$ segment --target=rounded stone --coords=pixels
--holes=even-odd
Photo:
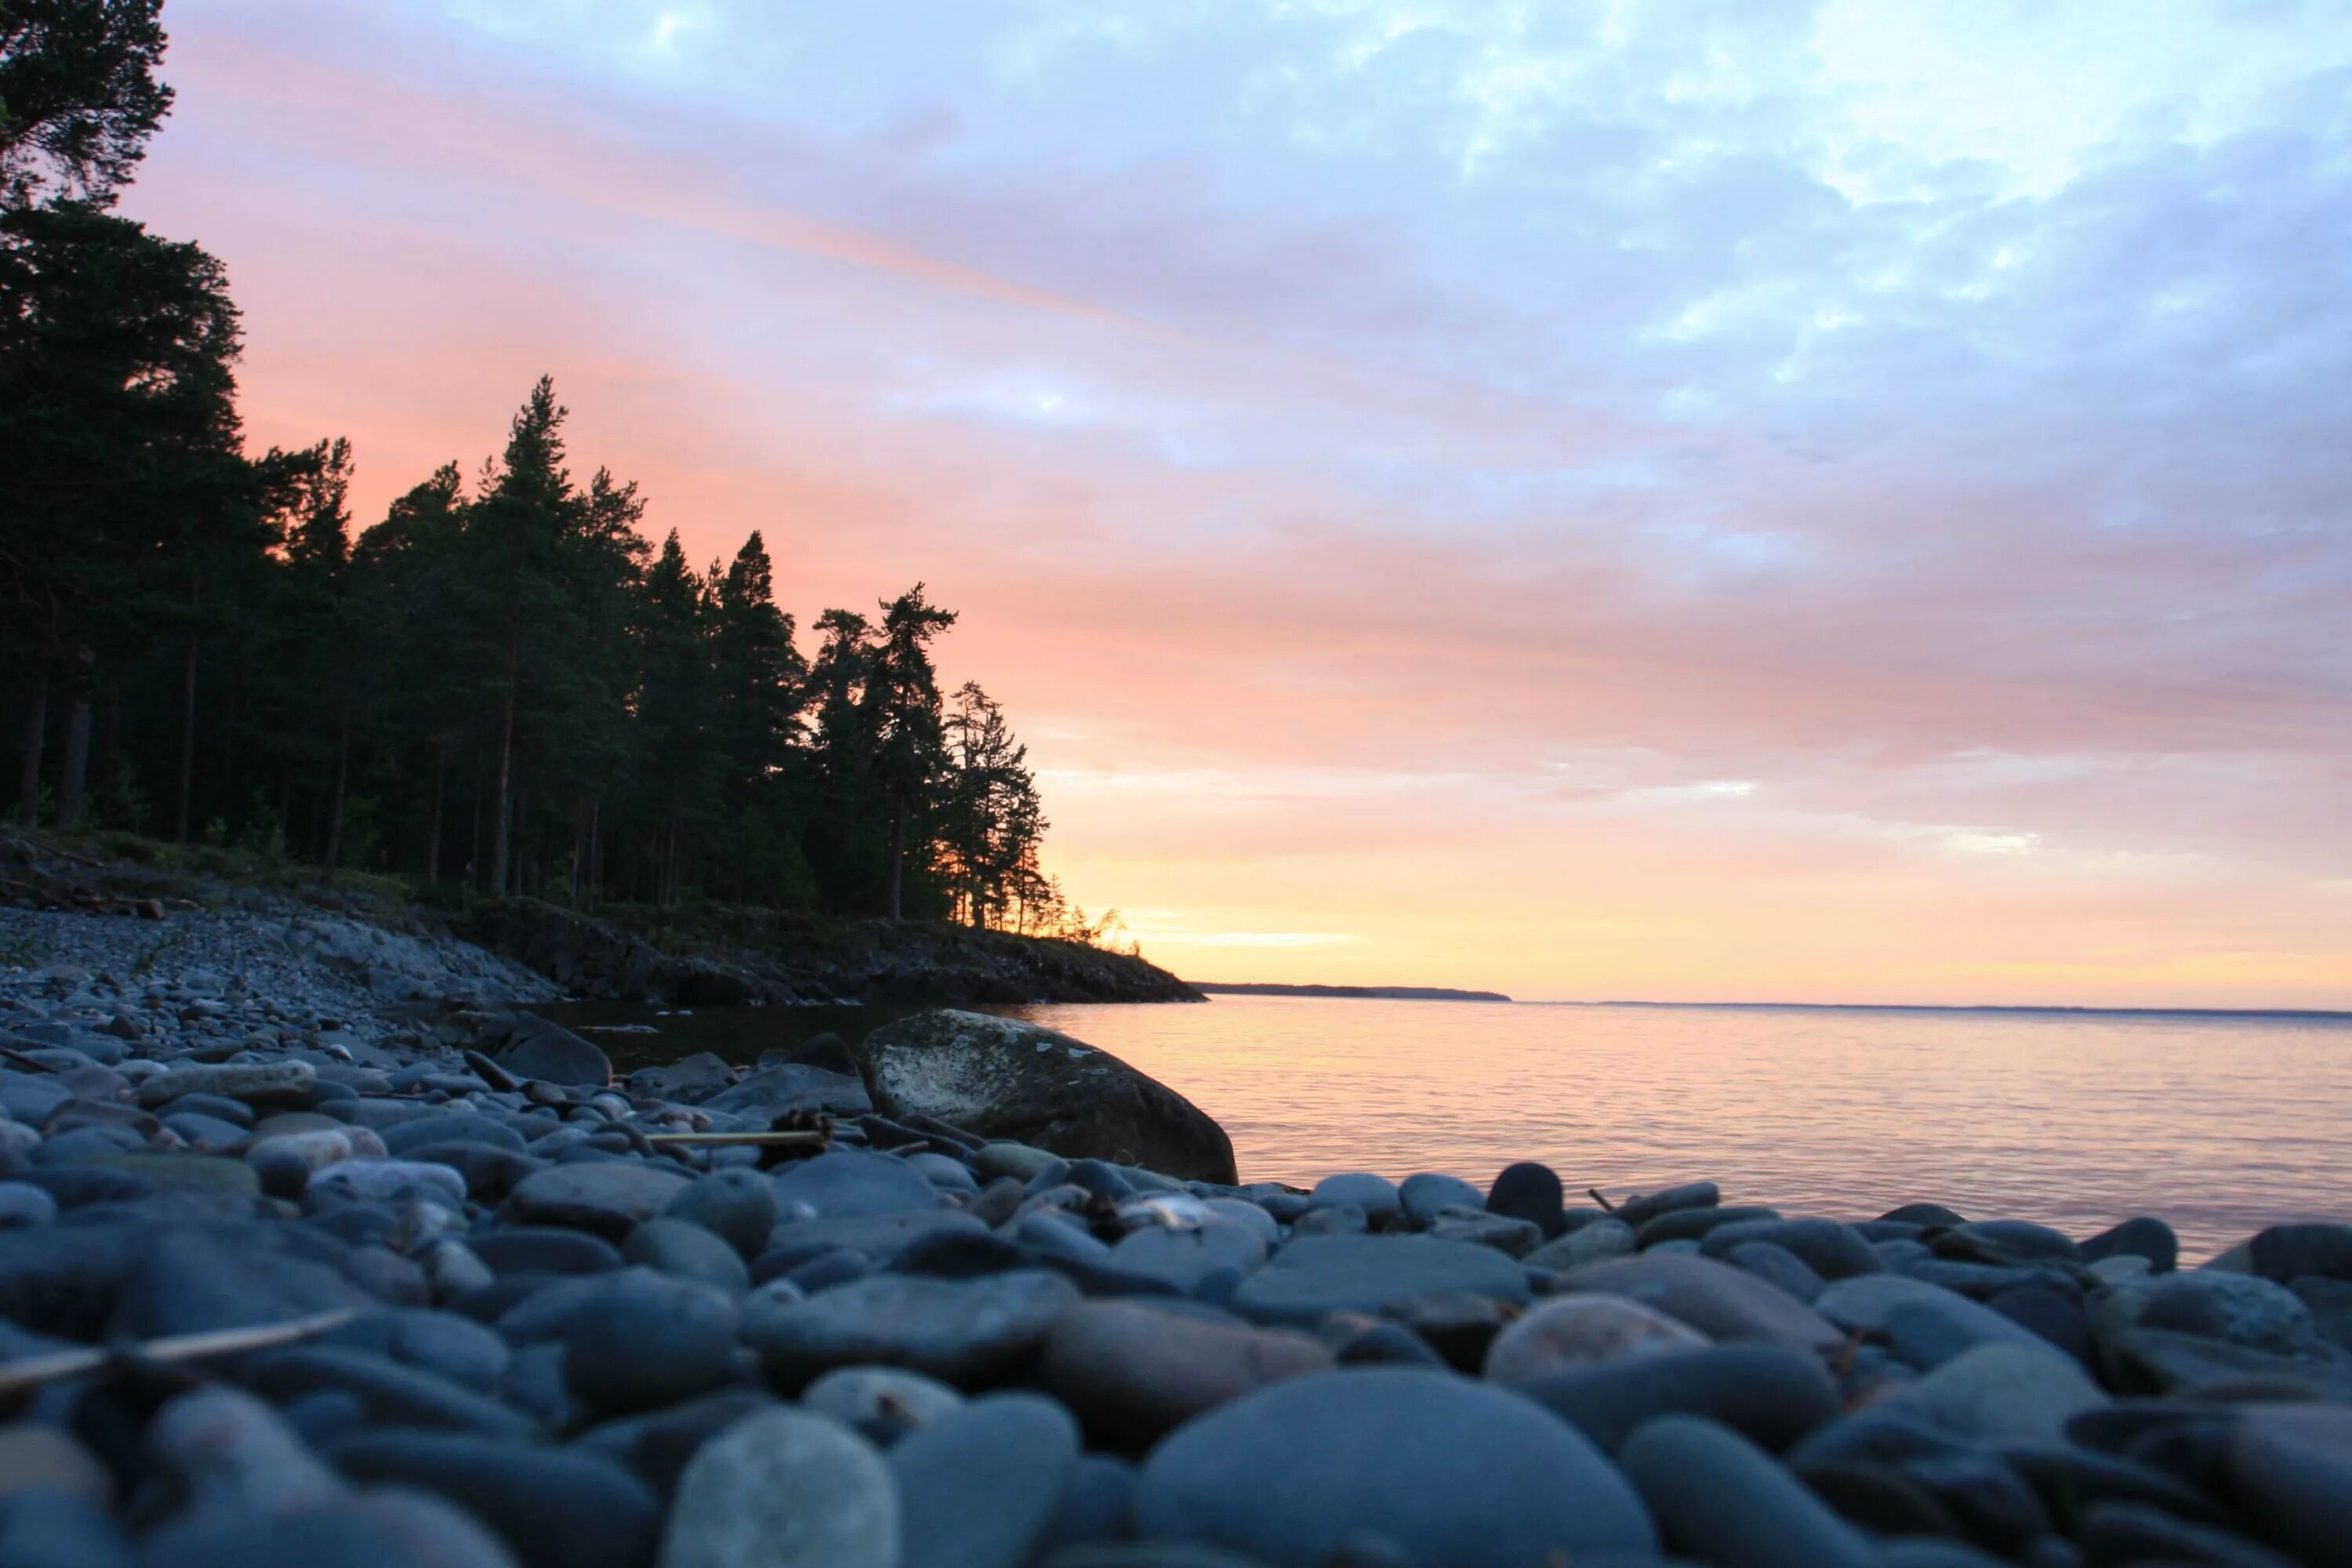
[[[1853,1227],[1832,1220],[1800,1218],[1732,1223],[1713,1227],[1701,1239],[1701,1256],[1722,1258],[1740,1245],[1764,1243],[1784,1247],[1825,1280],[1881,1272],[1884,1267],[1867,1241]]]
[[[999,1394],[971,1402],[898,1444],[887,1456],[901,1503],[901,1568],[1021,1568],[1052,1514],[1079,1456],[1077,1426],[1059,1405],[1034,1394]]]
[[[1072,1307],[1055,1319],[1045,1342],[1041,1372],[1045,1387],[1096,1430],[1123,1441],[1149,1443],[1192,1417],[1283,1380],[1328,1370],[1334,1364],[1332,1352],[1313,1337],[1292,1331],[1253,1328],[1164,1310],[1141,1301],[1092,1300]]]
[[[1739,1435],[1715,1422],[1686,1415],[1670,1415],[1653,1420],[1634,1434],[1621,1455],[1624,1470],[1657,1518],[1669,1546],[1722,1568],[1877,1568],[1878,1555],[1867,1538],[1832,1510],[1785,1468]]]
[[[703,1176],[676,1194],[665,1206],[663,1215],[702,1226],[719,1237],[744,1258],[756,1257],[765,1247],[777,1221],[779,1204],[774,1184],[766,1177],[751,1170],[719,1170]]]
[[[963,1395],[936,1380],[899,1367],[847,1366],[824,1373],[803,1391],[800,1402],[803,1408],[838,1420],[885,1448],[907,1435],[932,1425],[964,1405]]]
[[[1987,1442],[2063,1440],[2067,1420],[2108,1400],[2079,1366],[2053,1347],[1991,1342],[1977,1346],[1947,1362],[1883,1405],[1916,1412],[1940,1428],[1959,1436]]]
[[[1628,1255],[1635,1250],[1635,1233],[1629,1224],[1612,1218],[1591,1223],[1549,1242],[1524,1257],[1526,1266],[1564,1272],[1610,1258]]]
[[[1407,1177],[1398,1189],[1399,1201],[1406,1215],[1425,1226],[1443,1209],[1451,1205],[1475,1209],[1484,1207],[1486,1197],[1473,1184],[1452,1175],[1423,1172]]]
[[[793,1164],[771,1178],[782,1215],[819,1218],[853,1218],[940,1208],[948,1202],[919,1169],[894,1156],[841,1148]]]
[[[566,1342],[564,1370],[566,1386],[586,1407],[608,1413],[629,1413],[673,1403],[717,1389],[730,1378],[738,1326],[738,1310],[727,1295],[715,1288],[632,1270],[614,1279],[573,1318]]]
[[[688,1176],[672,1167],[622,1161],[553,1165],[525,1177],[509,1195],[508,1206],[517,1219],[526,1223],[572,1226],[619,1242],[639,1224],[657,1214],[689,1184]]]
[[[743,1337],[758,1350],[781,1386],[797,1388],[835,1367],[869,1363],[907,1367],[961,1387],[976,1385],[1038,1348],[1055,1316],[1079,1298],[1077,1289],[1059,1273],[1019,1270],[964,1280],[892,1275],[869,1276],[759,1313],[746,1326]]]
[[[1199,1417],[1161,1441],[1144,1465],[1135,1502],[1139,1534],[1223,1547],[1273,1568],[1321,1568],[1351,1536],[1377,1536],[1421,1568],[1542,1568],[1610,1548],[1647,1549],[1654,1543],[1649,1520],[1623,1478],[1573,1429],[1523,1398],[1444,1373],[1381,1367],[1319,1374],[1284,1382]]]
[[[751,1289],[750,1271],[741,1255],[714,1232],[683,1219],[656,1217],[633,1229],[622,1248],[623,1258],[670,1278],[706,1284],[740,1298]]]
[[[1520,1162],[1508,1166],[1499,1173],[1486,1196],[1484,1206],[1490,1212],[1533,1222],[1540,1227],[1547,1238],[1562,1235],[1567,1228],[1562,1184],[1552,1169],[1534,1162]]]
[[[1769,1241],[1748,1241],[1729,1248],[1724,1255],[1726,1261],[1776,1286],[1800,1300],[1811,1304],[1816,1301],[1827,1284],[1822,1277],[1801,1258],[1785,1247]]]
[[[1627,1297],[1675,1318],[1717,1342],[1763,1341],[1822,1352],[1835,1350],[1843,1337],[1826,1319],[1773,1285],[1712,1258],[1651,1251],[1586,1266],[1562,1277],[1559,1289],[1572,1292],[1594,1292]]]
[[[1487,1350],[1483,1373],[1490,1382],[1515,1387],[1570,1367],[1609,1363],[1638,1357],[1680,1353],[1707,1348],[1710,1339],[1675,1319],[1623,1297],[1590,1294],[1555,1297],[1540,1302],[1504,1328]]]
[[[1775,1344],[1740,1344],[1564,1370],[1535,1380],[1518,1390],[1577,1426],[1604,1452],[1616,1453],[1638,1428],[1654,1417],[1673,1414],[1698,1415],[1721,1423],[1769,1450],[1780,1451],[1839,1415],[1841,1405],[1838,1390],[1818,1356]]]
[[[1363,1209],[1369,1220],[1376,1226],[1400,1213],[1402,1202],[1398,1187],[1387,1179],[1370,1173],[1344,1173],[1323,1178],[1309,1194],[1309,1208],[1318,1208],[1354,1205]]]
[[[1212,1276],[1222,1271],[1234,1282],[1265,1261],[1267,1244],[1257,1232],[1243,1226],[1219,1222],[1192,1227],[1155,1226],[1129,1234],[1111,1248],[1108,1261],[1111,1267],[1134,1275],[1163,1280],[1188,1294],[1200,1290]]]
[[[681,1474],[662,1544],[659,1568],[900,1568],[900,1506],[896,1481],[887,1462],[872,1445],[835,1420],[798,1409],[780,1408],[748,1416],[705,1443]]]
[[[661,1525],[661,1506],[644,1481],[618,1463],[580,1450],[530,1447],[509,1439],[386,1428],[349,1437],[330,1446],[329,1458],[353,1479],[418,1488],[455,1501],[490,1528],[528,1568],[640,1568],[652,1553]]]
[[[1524,1270],[1513,1260],[1488,1247],[1420,1237],[1322,1236],[1296,1239],[1282,1248],[1268,1264],[1243,1280],[1232,1301],[1234,1310],[1259,1321],[1310,1325],[1329,1311],[1349,1310],[1376,1313],[1390,1300],[1432,1291],[1459,1290],[1520,1304],[1529,1298]]]
[[[1660,1215],[1676,1210],[1717,1207],[1720,1202],[1720,1190],[1715,1182],[1705,1181],[1675,1185],[1629,1199],[1615,1209],[1615,1217],[1630,1227],[1638,1227]]]
[[[2338,1405],[2260,1405],[2246,1408],[2231,1435],[2227,1449],[2227,1472],[2233,1495],[2273,1535],[2315,1562],[2326,1561],[2352,1540],[2352,1410]]]
[[[55,1198],[44,1188],[28,1183],[6,1181],[0,1183],[0,1230],[30,1227],[47,1225],[57,1218],[58,1205]]]

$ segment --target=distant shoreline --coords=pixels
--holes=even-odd
[[[1508,1003],[1514,999],[1501,993],[1435,987],[1299,984],[1260,983],[1217,983],[1188,982],[1194,990],[1208,994],[1253,994],[1358,999]]]

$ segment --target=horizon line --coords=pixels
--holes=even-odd
[[[1184,984],[1206,991],[1232,990],[1237,985],[1357,991],[1458,992],[1461,996],[1360,996],[1343,999],[1444,1002],[1526,1006],[1717,1010],[1887,1011],[1905,1012],[2031,1014],[2300,1019],[2352,1022],[2352,1008],[2101,1005],[2049,1003],[1932,1003],[1728,1000],[1664,1000],[1632,998],[1531,998],[1509,996],[1477,987],[1351,983],[1280,982],[1224,983],[1186,980]]]

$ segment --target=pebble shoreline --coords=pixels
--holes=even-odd
[[[1334,1174],[1311,1190],[1211,1184],[971,1135],[949,1121],[877,1116],[846,1053],[730,1066],[706,1056],[611,1082],[593,1046],[512,1009],[554,994],[542,980],[462,943],[387,935],[350,921],[189,911],[165,922],[0,909],[0,1568],[193,1568],[284,1562],[317,1568],[1542,1568],[1699,1563],[1731,1568],[2352,1563],[2352,1225],[2281,1225],[2193,1269],[2161,1221],[2136,1217],[2091,1238],[1918,1203],[1871,1219],[1781,1215],[1697,1182],[1613,1203],[1568,1203],[1555,1171],[1515,1164],[1481,1186],[1446,1174]],[[824,1149],[723,1142],[780,1122],[830,1133]]]

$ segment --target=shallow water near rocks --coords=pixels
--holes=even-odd
[[[1769,1204],[1789,1213],[1868,1217],[1907,1200],[1938,1200],[1973,1216],[2032,1218],[2084,1237],[2136,1213],[2158,1214],[2181,1233],[2185,1261],[2200,1260],[2264,1225],[2293,1219],[2352,1219],[2352,1020],[2325,1017],[1788,1008],[1691,1008],[1224,996],[1204,1005],[1056,1005],[989,1009],[1051,1026],[1108,1050],[1192,1099],[1233,1136],[1243,1178],[1308,1184],[1337,1170],[1447,1171],[1482,1184],[1511,1160],[1542,1159],[1576,1192],[1591,1184],[1613,1198],[1681,1179],[1717,1179],[1728,1200]],[[852,1038],[912,1008],[661,1009],[585,1004],[541,1009],[597,1039],[623,1070],[709,1049],[736,1062],[828,1028]],[[650,1026],[654,1034],[608,1032],[613,1024]]]

